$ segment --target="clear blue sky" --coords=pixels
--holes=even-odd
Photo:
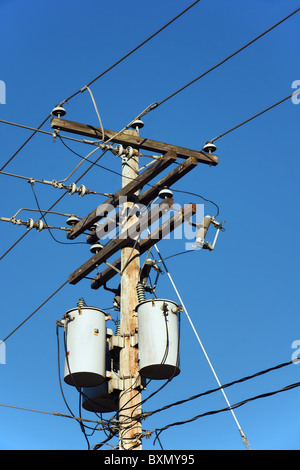
[[[194,192],[216,202],[220,208],[219,221],[226,221],[226,231],[220,235],[214,253],[202,250],[170,259],[167,265],[221,382],[226,383],[291,360],[293,342],[300,339],[299,292],[299,118],[300,106],[288,101],[216,142],[219,165],[215,167],[201,165],[173,187]],[[0,79],[6,83],[6,104],[0,104],[1,119],[34,127],[39,125],[56,104],[82,87],[189,5],[191,1],[155,0],[132,3],[120,1],[74,1],[0,0],[1,30],[1,56]],[[91,86],[105,128],[118,131],[152,102],[161,100],[217,63],[300,6],[297,0],[202,1],[117,67]],[[298,54],[300,12],[250,47],[145,117],[141,136],[194,149],[201,149],[205,142],[292,93],[292,83],[300,78]],[[0,404],[67,413],[59,388],[57,366],[56,321],[83,296],[89,305],[105,308],[112,304],[110,292],[90,289],[90,281],[84,280],[75,286],[68,285],[6,341],[6,364],[0,364]],[[67,279],[69,274],[90,257],[89,245],[80,244],[67,246],[54,242],[47,231],[38,232],[33,230],[1,260],[1,298],[0,337],[4,338]],[[253,449],[300,449],[299,393],[297,389],[249,403],[234,412]],[[86,449],[86,442],[77,423],[69,419],[0,407],[1,449]],[[183,312],[181,335],[181,374],[145,405],[145,411],[215,388],[217,384],[187,319]],[[160,437],[164,449],[245,449],[230,411],[167,430]],[[3,171],[38,179],[63,180],[81,160],[50,136],[37,134]],[[231,404],[299,382],[300,365],[290,366],[226,390]],[[142,424],[149,430],[227,406],[220,392],[157,414]],[[32,191],[26,180],[1,175],[1,217],[10,217],[21,208],[37,208]],[[67,119],[95,125],[99,123],[89,95],[86,91],[66,104]],[[0,124],[1,151],[0,164],[4,164],[30,135],[30,131]],[[56,207],[56,211],[84,216],[104,200],[101,196],[67,196]],[[113,192],[120,188],[121,177],[95,167],[81,182],[94,191]],[[25,232],[23,227],[1,221],[1,255]],[[34,187],[42,209],[47,209],[62,194],[60,190],[36,183]],[[164,258],[185,249],[185,239],[161,241],[159,245]],[[161,277],[156,293],[159,297],[178,300],[166,275]],[[72,387],[64,386],[65,394],[74,413],[78,415],[78,398]],[[108,152],[100,163],[119,172],[120,161]],[[175,202],[182,204],[203,200],[175,192]],[[65,226],[66,217],[48,215],[47,220],[50,225]],[[87,145],[70,142],[72,148],[84,156],[91,150]],[[90,439],[91,445],[101,442],[105,436],[96,431]],[[152,438],[144,441],[144,449],[160,449]],[[38,214],[22,211],[19,218],[38,220]],[[88,166],[84,163],[68,182],[73,182]],[[159,387],[161,382],[149,385],[144,397]],[[60,241],[67,242],[64,231],[54,231]],[[214,207],[206,202],[204,212],[213,215]],[[116,288],[117,278],[109,284]],[[51,130],[49,122],[42,129]]]

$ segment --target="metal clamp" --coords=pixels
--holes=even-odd
[[[107,335],[107,339],[109,347],[109,351],[113,350],[114,349],[121,349],[125,347],[125,337],[129,337],[130,339],[130,346],[133,347],[137,347],[138,345],[138,335],[139,334],[135,333],[134,334],[122,335]]]
[[[141,390],[145,389],[146,382],[145,378],[144,378],[138,374],[129,376],[122,377],[118,377],[115,373],[112,373],[110,378],[108,382],[108,392],[109,394],[114,392],[115,391],[123,391],[129,389],[127,388]]]
[[[120,349],[124,348],[125,342],[123,337],[119,335],[113,335],[108,338],[109,351],[113,350],[114,349]]]

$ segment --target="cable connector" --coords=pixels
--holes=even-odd
[[[71,317],[67,312],[61,320],[56,320],[56,324],[59,328],[60,327],[64,328],[64,331],[66,331],[67,326],[69,322],[73,321],[75,318],[76,317]]]

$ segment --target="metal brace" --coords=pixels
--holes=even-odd
[[[119,335],[112,335],[112,336],[108,338],[109,351],[110,351],[114,349],[120,349],[124,348],[124,337],[123,337]]]
[[[143,390],[145,388],[146,380],[138,374],[126,377],[118,377],[115,373],[111,372],[111,377],[108,382],[108,392],[109,394],[116,390],[119,391],[123,391],[129,389],[127,388]]]
[[[133,348],[138,346],[138,335],[139,334],[135,333],[134,334],[126,335],[108,335],[107,339],[110,351],[114,349],[120,349],[124,348],[125,344],[125,337],[130,337],[130,344]]]
[[[138,333],[135,333],[131,335],[130,339],[130,343],[132,347],[138,347]]]

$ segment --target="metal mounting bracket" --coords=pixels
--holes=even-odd
[[[110,351],[114,349],[120,349],[124,348],[124,337],[123,337],[119,335],[113,335],[108,338],[109,349]]]
[[[128,389],[128,388],[141,390],[145,389],[146,380],[138,374],[126,377],[118,377],[115,373],[111,372],[111,377],[108,382],[108,392],[109,394],[113,392],[114,391],[123,391]]]
[[[112,335],[107,336],[107,339],[110,351],[114,349],[121,349],[125,347],[125,337],[130,337],[130,343],[131,347],[137,347],[138,345],[138,335],[136,332],[135,334],[125,335],[116,335],[110,334]]]

